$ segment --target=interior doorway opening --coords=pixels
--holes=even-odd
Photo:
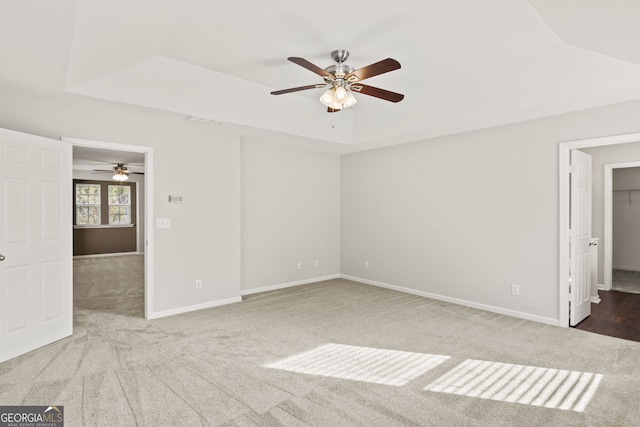
[[[637,206],[638,202],[637,197],[640,192],[640,186],[636,189],[632,189],[629,185],[623,186],[626,190],[617,192],[614,187],[614,175],[615,171],[622,171],[626,170],[631,171],[636,168],[640,167],[640,161],[605,164],[604,169],[604,237],[605,241],[604,254],[604,284],[603,289],[608,291],[613,289],[613,273],[614,269],[627,270],[633,270],[635,266],[623,265],[628,263],[621,261],[614,263],[614,205],[622,195],[623,198],[628,196],[629,206],[633,206],[634,198]]]
[[[570,265],[570,239],[571,235],[570,226],[571,201],[570,178],[571,166],[570,162],[572,150],[603,146],[640,142],[640,133],[630,134],[559,143],[559,266],[559,325],[567,328],[571,320],[570,306],[569,302],[571,298]],[[605,232],[604,252],[611,251],[611,240],[607,241],[606,230]],[[610,263],[604,267],[605,276],[611,267]],[[605,206],[611,206],[611,198]],[[607,223],[605,220],[605,229]]]
[[[83,153],[82,158],[77,161],[74,154],[74,163],[83,165],[79,168],[85,170],[78,175],[85,178],[95,176],[101,180],[109,181],[114,174],[110,172],[110,163],[142,163],[143,169],[131,168],[138,174],[144,174],[144,180],[138,179],[137,191],[139,203],[136,210],[137,216],[128,220],[130,224],[108,225],[112,219],[118,220],[118,216],[125,212],[122,207],[115,206],[117,213],[108,201],[104,211],[106,215],[110,216],[109,220],[100,220],[106,224],[99,224],[81,231],[100,232],[110,228],[119,232],[137,226],[134,238],[136,251],[124,253],[108,253],[109,249],[101,249],[107,253],[97,254],[94,260],[92,256],[76,261],[83,261],[76,266],[74,260],[74,283],[76,274],[83,274],[75,267],[88,269],[90,275],[94,275],[95,287],[111,286],[115,305],[119,297],[124,306],[112,307],[115,314],[136,313],[135,301],[137,296],[144,300],[143,317],[149,319],[153,313],[153,196],[153,151],[152,147],[70,138],[63,138],[63,140],[71,143],[75,152]],[[133,277],[143,281],[142,290],[118,289],[127,283],[125,272],[129,268]],[[113,185],[105,184],[105,192],[117,188],[118,181],[113,180]],[[89,303],[91,290],[88,290],[81,301]],[[100,170],[108,172],[100,177]],[[144,296],[138,295],[141,290]],[[105,276],[112,280],[104,280]]]

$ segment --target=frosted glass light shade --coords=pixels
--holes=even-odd
[[[341,102],[346,98],[347,94],[347,92],[344,87],[340,86],[338,86],[335,90],[335,94],[334,98]]]
[[[321,103],[334,110],[338,110],[349,107],[357,103],[357,100],[353,94],[348,90],[343,87],[339,86],[336,88],[331,88],[324,92],[320,99]]]
[[[343,108],[347,108],[352,106],[356,104],[357,103],[357,99],[355,97],[351,92],[352,91],[348,91],[345,99],[343,102]]]
[[[320,100],[324,105],[329,106],[330,103],[333,102],[334,94],[333,88],[331,88],[324,92],[322,96],[321,95]]]
[[[113,180],[120,181],[124,181],[128,179],[128,177],[126,174],[122,173],[115,173],[112,178]]]

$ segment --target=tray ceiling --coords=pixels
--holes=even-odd
[[[353,0],[347,9],[311,6],[291,0],[259,2],[215,2],[201,0],[77,1],[41,2],[30,0],[4,3],[0,4],[1,52],[10,62],[0,75],[8,81],[175,112],[276,133],[364,148],[406,142],[579,110],[640,98],[640,31],[637,25],[640,7],[635,1],[519,0],[420,2],[401,0],[393,2]],[[278,96],[269,95],[272,90],[322,82],[320,77],[285,60],[290,56],[300,56],[322,67],[333,64],[329,54],[335,48],[347,48],[351,53],[348,63],[358,69],[389,56],[401,62],[402,69],[370,79],[366,83],[407,95],[398,105],[358,94],[358,105],[339,113],[328,115],[319,100],[321,89]]]

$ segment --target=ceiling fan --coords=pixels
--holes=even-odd
[[[139,172],[129,171],[124,163],[119,163],[110,170],[102,170],[94,169],[93,171],[97,173],[107,173],[105,172],[113,173],[112,179],[119,181],[124,181],[128,179],[128,175],[133,174],[137,174],[144,175],[144,172]]]
[[[300,57],[289,57],[288,60],[309,70],[323,77],[325,83],[315,84],[270,92],[274,95],[278,95],[305,90],[323,88],[328,88],[320,98],[321,102],[328,107],[327,112],[336,112],[354,105],[357,101],[352,92],[360,93],[396,103],[403,99],[404,95],[360,83],[362,80],[402,68],[400,63],[392,58],[388,58],[357,70],[345,63],[349,56],[349,51],[344,49],[338,49],[331,52],[331,57],[337,64],[323,69]]]

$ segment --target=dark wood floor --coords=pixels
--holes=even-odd
[[[640,294],[636,294],[614,291],[599,291],[601,302],[598,304],[592,304],[592,314],[575,327],[579,329],[596,333],[640,342]]]

